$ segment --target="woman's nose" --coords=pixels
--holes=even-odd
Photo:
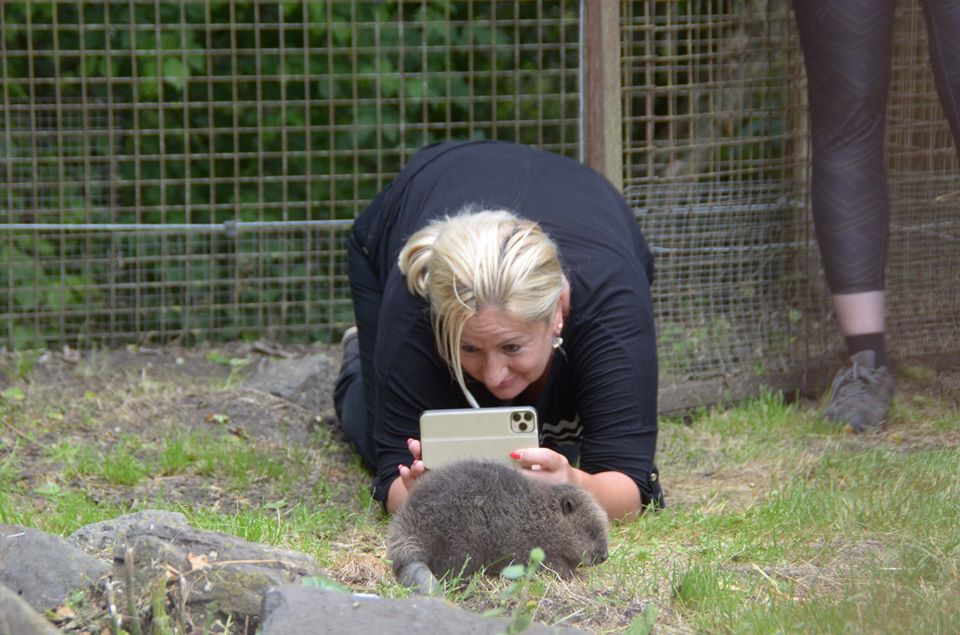
[[[483,382],[488,388],[498,386],[506,377],[506,366],[496,359],[488,359],[484,365],[483,376]]]

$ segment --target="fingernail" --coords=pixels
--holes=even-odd
[[[522,458],[522,453],[514,451],[509,454],[510,458],[517,460],[521,460]]]

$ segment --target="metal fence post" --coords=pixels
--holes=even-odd
[[[581,160],[608,178],[618,191],[623,191],[622,118],[619,2],[615,0],[581,0]]]

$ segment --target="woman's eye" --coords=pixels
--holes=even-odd
[[[503,345],[502,350],[506,353],[511,354],[515,354],[520,352],[522,348],[520,345],[514,344]]]
[[[479,350],[475,347],[470,345],[465,344],[461,346],[461,352],[464,353],[473,353]]]

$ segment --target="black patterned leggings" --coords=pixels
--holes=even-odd
[[[893,0],[793,0],[808,79],[813,160],[811,202],[817,238],[830,290],[834,295],[883,290],[889,211],[884,145],[886,104],[890,77],[893,20],[895,4]],[[931,62],[940,100],[960,154],[960,0],[923,0],[929,40]]]

